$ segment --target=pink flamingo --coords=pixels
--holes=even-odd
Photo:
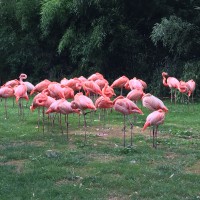
[[[109,97],[110,98],[117,95],[115,93],[113,89],[114,88],[112,88],[106,83],[102,90],[103,95]]]
[[[104,116],[103,114],[104,118],[103,118],[104,120],[104,128],[105,126],[105,110],[113,107],[113,103],[110,99],[109,97],[104,96],[100,96],[95,102],[95,107],[99,109],[103,109]]]
[[[16,98],[16,100],[17,104],[19,100],[19,113],[20,115],[24,115],[23,108],[22,98],[24,98],[27,102],[29,99],[27,92],[27,88],[23,81],[23,80],[27,78],[27,75],[25,74],[20,74],[19,79],[20,77],[20,85],[14,87],[14,94]]]
[[[171,101],[172,103],[173,94],[173,90],[175,90],[175,96],[174,94],[175,98],[175,105],[176,103],[176,91],[179,87],[179,83],[180,84],[178,80],[174,77],[170,77],[169,78],[168,73],[164,72],[162,72],[163,81],[163,85],[170,88],[171,92]]]
[[[30,107],[30,110],[33,112],[38,106],[39,108],[42,107],[43,109],[42,113],[43,117],[42,120],[43,132],[44,134],[44,110],[45,106],[47,108],[49,108],[52,103],[56,101],[55,99],[51,97],[46,95],[44,90],[42,93],[38,93],[33,99],[32,103]],[[38,109],[38,131],[39,129],[40,113],[40,109]]]
[[[103,75],[97,72],[94,74],[93,74],[90,76],[88,78],[89,81],[94,81],[104,79]]]
[[[140,99],[142,98],[144,94],[143,90],[139,89],[135,89],[131,90],[127,95],[127,98],[133,101],[135,102],[133,103],[137,103],[138,100],[142,100]]]
[[[12,97],[14,97],[14,89],[10,86],[2,86],[0,89],[0,97],[4,98],[5,100],[5,117],[7,120],[7,98]]]
[[[187,82],[188,86],[189,84],[189,89],[188,96],[190,97],[192,93],[192,104],[194,102],[193,97],[194,92],[196,87],[196,84],[194,80],[192,79],[188,81]]]
[[[73,113],[75,113],[80,114],[80,110],[78,109],[73,109],[71,106],[71,102],[68,102],[68,101],[64,99],[60,99],[53,103],[51,105],[46,112],[46,114],[53,113],[51,112],[56,112],[62,114],[64,114],[66,116],[65,119],[67,130],[67,140],[68,138],[68,129],[69,125],[68,120],[68,114]],[[63,134],[63,131],[61,123],[61,116],[60,118],[60,124],[62,131]]]
[[[50,83],[48,86],[49,96],[54,97],[52,98],[58,99],[65,98],[64,92],[63,88],[62,88],[60,83],[54,82]]]
[[[130,100],[122,96],[120,96],[116,98],[113,102],[114,104],[113,108],[118,112],[122,113],[124,116],[124,126],[123,130],[124,145],[125,148],[125,135],[126,129],[125,131],[126,127],[125,118],[126,116],[131,114],[134,113],[143,114],[143,113],[137,106],[137,105]],[[131,124],[131,147],[132,145],[132,128],[133,126],[131,122]]]
[[[90,80],[83,82],[83,89],[85,92],[86,96],[90,96],[90,94],[96,94],[103,95],[101,90],[97,83],[93,82],[95,81],[88,81]]]
[[[121,94],[122,96],[122,92],[123,88],[129,80],[126,76],[123,75],[123,76],[117,79],[112,83],[111,88],[115,88],[116,87],[121,88]]]
[[[34,89],[31,91],[30,95],[31,95],[36,92],[42,92],[43,90],[48,88],[48,85],[52,82],[47,79],[44,80],[35,85]]]
[[[154,127],[155,125],[155,130],[153,127],[153,147],[156,148],[157,148],[157,141],[154,140],[157,140],[157,136],[158,126],[161,124],[163,124],[165,117],[165,112],[161,109],[158,110],[154,111],[147,116],[146,121],[144,125],[142,130],[144,131],[148,126],[152,126]]]
[[[80,109],[82,111],[84,119],[84,123],[85,135],[85,142],[86,140],[86,129],[87,125],[86,123],[86,119],[85,115],[88,114],[84,111],[87,109],[94,110],[96,110],[96,108],[91,99],[88,97],[82,94],[84,93],[81,92],[79,93],[78,93],[74,96],[74,100],[71,103],[71,107],[74,109]]]

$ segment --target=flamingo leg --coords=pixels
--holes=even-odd
[[[121,87],[121,92],[120,93],[122,97],[123,91],[123,87]]]
[[[62,116],[60,112],[59,114],[59,121],[61,129],[61,132],[63,136],[63,132],[62,121]]]
[[[171,102],[172,104],[173,94],[172,95],[173,92],[172,87],[171,89]]]
[[[5,116],[7,120],[7,98],[5,98]]]
[[[130,119],[128,115],[128,119],[130,123],[131,127],[131,146],[133,146],[133,124]],[[134,114],[134,116],[135,116],[135,115]]]
[[[103,129],[105,129],[105,119],[106,111],[104,107],[103,112]]]
[[[155,149],[155,127],[153,125],[153,146]]]
[[[158,124],[155,128],[155,147],[157,150],[157,136],[158,128]]]
[[[85,143],[86,141],[86,130],[87,126],[86,121],[86,114],[88,114],[83,111],[84,122],[84,126],[85,136]]]
[[[44,126],[45,116],[44,112],[44,108],[43,106],[42,115],[42,121],[43,131],[43,135],[44,133]]]
[[[38,127],[38,131],[39,131],[40,121],[40,106],[38,109],[38,119],[37,123]]]
[[[69,126],[68,119],[68,115],[69,114],[65,115],[66,119],[66,127],[67,131],[66,129],[67,133],[67,141],[68,139],[68,132]]]
[[[125,119],[126,121],[126,116],[124,114],[124,121],[123,134],[123,144],[125,148],[125,138],[126,126]]]

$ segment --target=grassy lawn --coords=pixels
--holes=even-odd
[[[158,144],[158,149],[152,148],[152,137],[150,137],[150,127],[143,133],[141,129],[149,112],[146,108],[142,108],[145,114],[137,117],[137,121],[133,129],[134,130],[133,147],[130,146],[130,127],[127,120],[126,135],[126,148],[123,147],[123,136],[122,132],[123,122],[123,117],[120,113],[110,112],[106,116],[105,126],[99,119],[99,111],[93,114],[86,115],[88,124],[87,131],[87,143],[84,142],[84,138],[83,117],[81,116],[79,125],[78,115],[69,114],[69,139],[67,140],[66,133],[66,129],[63,118],[62,122],[64,135],[62,133],[56,116],[54,127],[45,117],[45,127],[43,133],[41,120],[38,128],[37,123],[38,111],[30,112],[28,108],[25,108],[24,118],[18,115],[18,108],[16,104],[13,109],[11,98],[8,102],[8,118],[5,120],[4,107],[4,99],[0,104],[0,200],[14,199],[21,200],[37,199],[41,200],[50,199],[78,199],[83,199],[92,200],[99,199],[122,200],[126,199],[143,200],[163,200],[200,199],[200,104],[199,102],[189,106],[180,104],[174,105],[167,101],[165,103],[169,109],[164,124],[159,127]]]

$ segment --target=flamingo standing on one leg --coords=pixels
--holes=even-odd
[[[87,128],[86,119],[86,115],[85,110],[88,109],[92,110],[96,110],[96,108],[91,99],[88,97],[82,94],[84,93],[80,92],[78,93],[74,96],[74,100],[71,103],[71,107],[74,109],[80,109],[82,111],[84,119],[84,123],[85,135],[85,143],[86,141],[86,126]]]
[[[143,113],[137,106],[137,105],[130,100],[122,96],[117,97],[113,102],[114,104],[113,108],[115,108],[113,109],[123,114],[124,116],[124,126],[123,131],[124,135],[123,133],[124,143],[124,148],[125,146],[125,132],[126,127],[125,118],[126,116],[131,114],[134,113],[143,114]],[[131,146],[132,144],[132,134],[131,135]],[[131,125],[131,131],[132,129],[132,123]],[[130,132],[132,133],[132,131]]]
[[[116,87],[121,88],[121,96],[122,94],[123,90],[122,92],[124,86],[128,83],[126,82],[129,82],[129,79],[125,76],[123,76],[117,79],[112,83],[111,88],[115,88]]]
[[[103,109],[104,116],[103,119],[103,124],[105,128],[105,110],[113,107],[113,103],[110,99],[109,97],[104,96],[100,96],[95,102],[95,107],[101,109]]]
[[[165,117],[165,112],[161,109],[154,111],[147,116],[146,121],[144,125],[142,130],[144,131],[148,126],[152,126],[154,127],[155,125],[155,129],[153,129],[153,147],[156,148],[157,148],[157,136],[158,126],[161,124],[163,124]]]

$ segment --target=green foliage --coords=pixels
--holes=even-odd
[[[200,28],[194,24],[187,22],[183,21],[181,18],[174,16],[170,16],[169,19],[165,18],[162,18],[161,23],[156,23],[153,28],[151,35],[151,38],[155,45],[157,45],[159,41],[160,42],[164,45],[162,46],[169,48],[169,51],[174,53],[180,56],[180,55],[184,56],[193,52],[193,49],[195,45],[199,46],[200,44],[200,39],[199,35],[200,31]]]

